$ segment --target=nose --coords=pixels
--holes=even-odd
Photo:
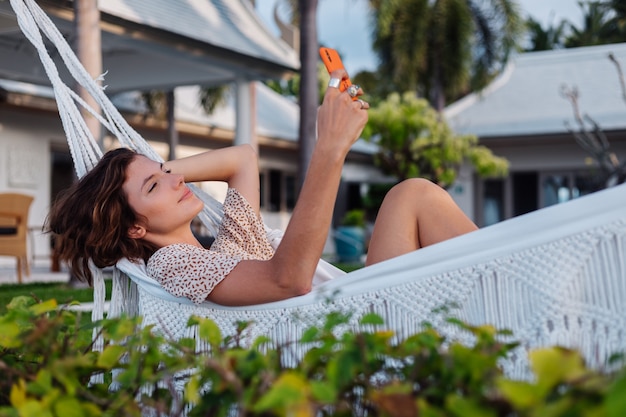
[[[185,183],[184,178],[185,177],[181,174],[172,174],[172,183],[175,188],[177,188],[184,184]]]

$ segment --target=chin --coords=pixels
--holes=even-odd
[[[194,196],[193,198],[196,200],[197,204],[197,206],[196,215],[200,213],[204,207],[204,203],[201,200]]]

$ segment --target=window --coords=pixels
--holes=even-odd
[[[287,173],[277,170],[268,170],[260,172],[260,196],[261,194],[260,204],[261,208],[269,212],[292,211],[295,206],[297,195],[296,177],[295,174]]]
[[[513,194],[513,216],[521,215],[539,209],[538,196],[538,172],[520,172],[512,174]]]
[[[487,179],[482,182],[482,188],[477,203],[478,208],[476,221],[482,226],[487,226],[511,217],[518,216],[545,207],[565,202],[593,192],[603,188],[592,172],[586,171],[536,172],[512,172],[509,178],[503,180],[497,179]]]
[[[504,204],[504,182],[501,180],[486,180],[484,184],[483,219],[483,225],[488,226],[499,222],[505,219]]]
[[[596,191],[601,188],[595,178],[591,175],[587,173],[563,172],[555,173],[543,173],[541,176],[541,207],[546,207],[565,202]]]
[[[294,209],[297,199],[297,195],[296,176],[287,174],[285,176],[285,187],[286,205],[286,209],[290,211]]]
[[[273,212],[277,212],[281,210],[282,188],[282,176],[281,171],[275,170],[269,170],[269,187],[268,194],[269,200],[267,210]]]

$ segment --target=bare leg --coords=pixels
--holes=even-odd
[[[446,191],[429,180],[414,178],[402,182],[392,188],[386,196],[379,211],[372,235],[367,256],[366,266],[377,263],[477,229],[476,225],[465,215]]]

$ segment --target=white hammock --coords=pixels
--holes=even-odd
[[[387,325],[401,337],[417,332],[424,321],[432,323],[446,335],[469,342],[466,335],[445,323],[445,315],[433,314],[433,310],[454,303],[454,315],[473,324],[493,324],[498,328],[509,329],[522,344],[502,366],[511,377],[527,377],[527,349],[537,347],[559,345],[579,349],[592,368],[605,368],[608,357],[626,348],[626,187],[621,186],[522,216],[323,283],[308,295],[268,304],[235,308],[206,303],[197,307],[188,300],[173,297],[147,276],[143,267],[127,261],[120,262],[114,273],[114,284],[109,316],[125,312],[143,315],[145,324],[151,324],[175,338],[193,334],[194,329],[186,329],[187,318],[192,314],[213,318],[225,334],[233,334],[236,321],[252,321],[248,337],[268,336],[278,343],[296,341],[304,329],[321,321],[327,312],[336,311],[353,312],[353,326],[364,313],[375,312],[383,316]],[[160,158],[125,121],[82,67],[61,35],[33,0],[10,0],[23,32],[36,48],[53,85],[61,117],[78,174],[82,176],[100,158],[100,150],[85,125],[77,106],[86,106],[61,80],[42,40],[41,32],[55,45],[71,73],[93,96],[102,108],[101,123],[119,139],[122,145],[136,149],[156,160]],[[101,274],[97,272],[94,287],[95,310],[92,318],[101,319],[105,293]],[[208,204],[203,219],[209,227],[219,221],[219,203],[203,195]],[[300,354],[298,344],[292,344],[295,355]],[[123,281],[128,275],[134,284]]]

